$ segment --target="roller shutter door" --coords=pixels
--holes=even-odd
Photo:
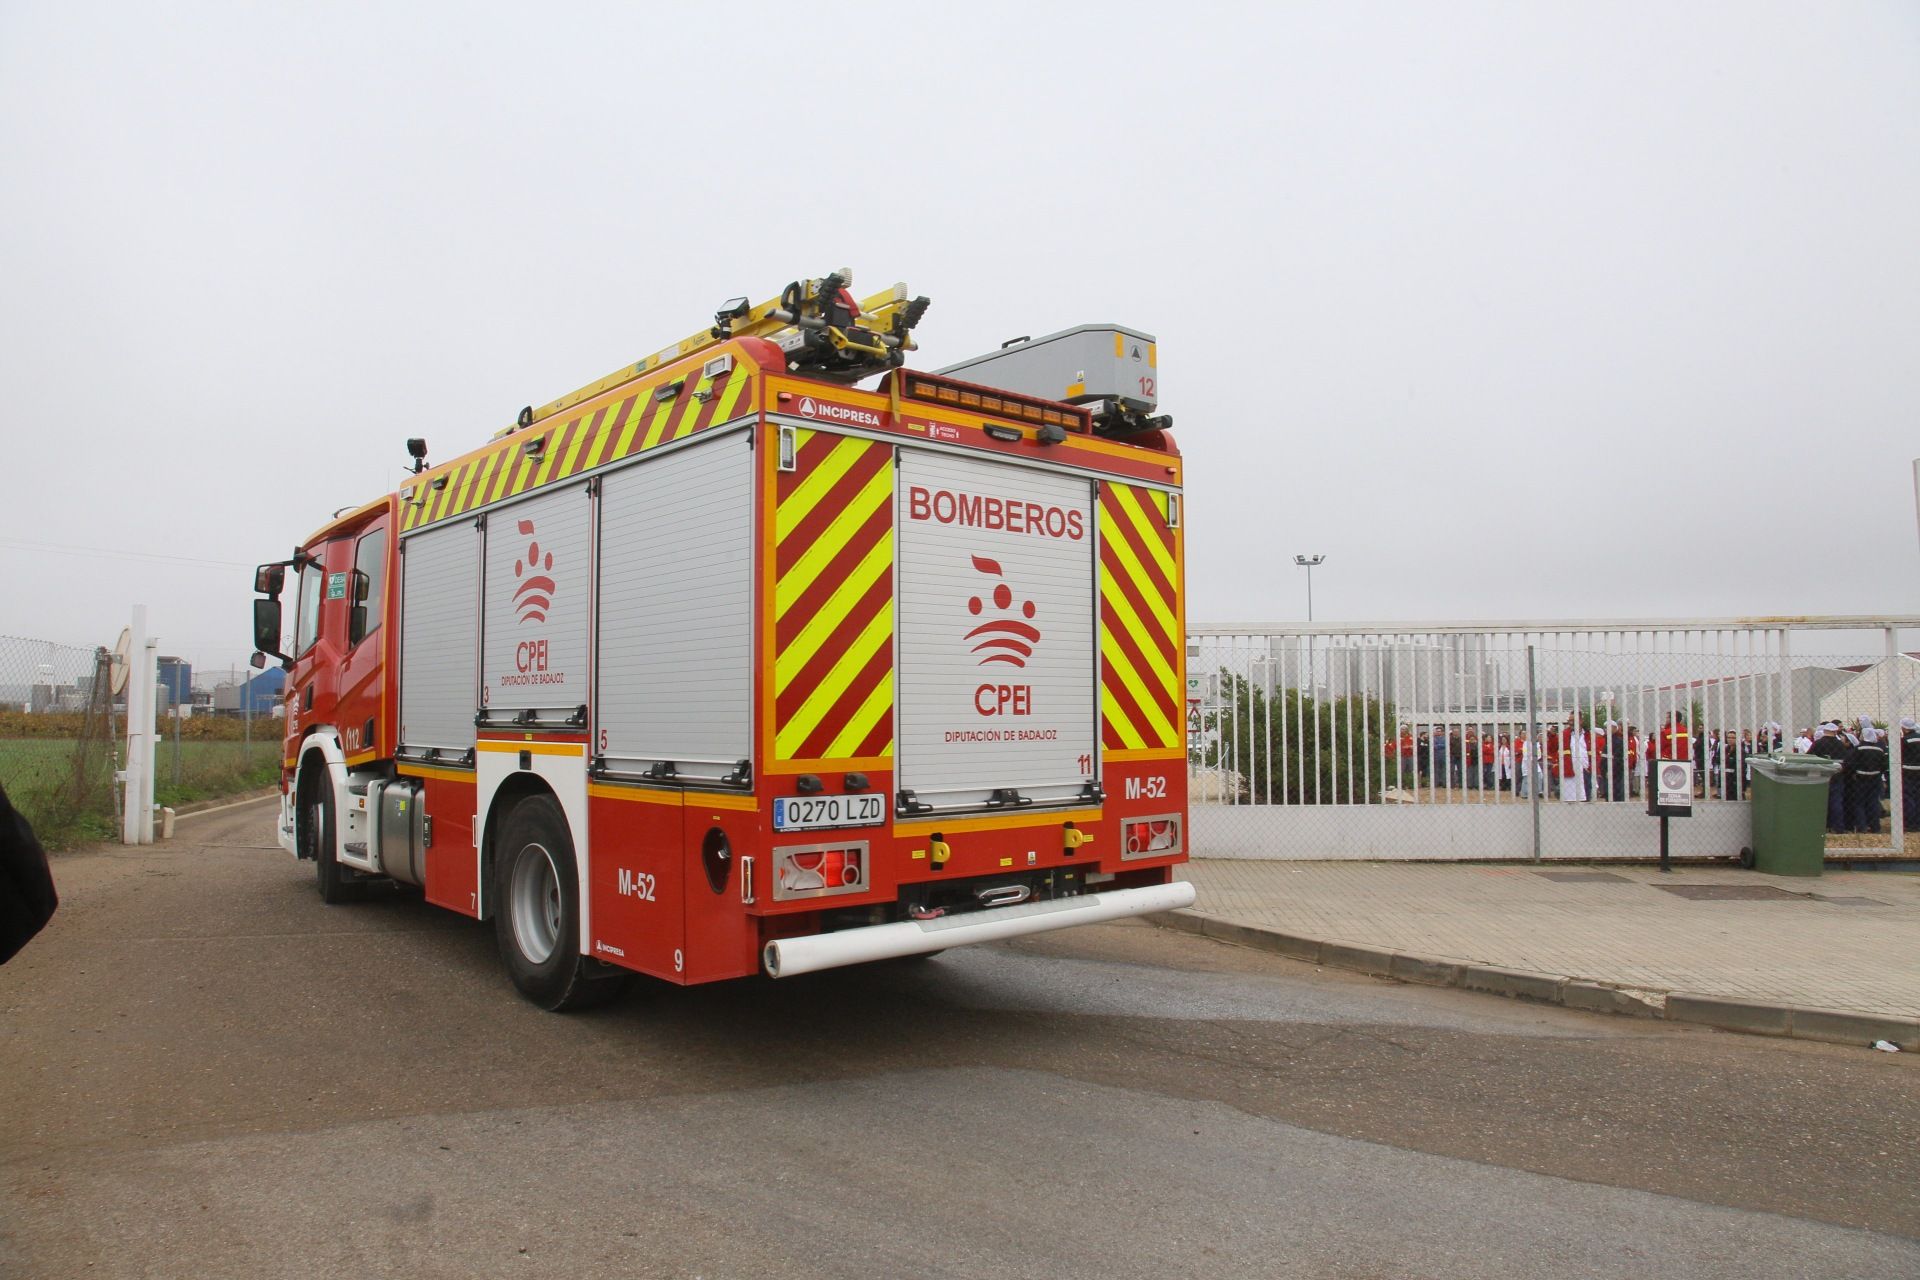
[[[491,720],[509,719],[518,712],[531,711],[540,722],[564,721],[588,701],[588,640],[591,508],[585,484],[577,484],[488,512],[486,519],[485,635],[482,650],[482,704]]]
[[[611,773],[637,774],[670,762],[675,777],[720,781],[751,756],[753,455],[745,435],[737,432],[605,476],[601,499],[600,614],[596,750]]]
[[[935,808],[980,806],[1004,791],[1038,803],[1072,801],[1095,776],[1098,763],[1094,631],[1094,490],[1090,481],[999,463],[908,450],[901,457],[899,495],[899,786]]]
[[[434,753],[464,755],[475,743],[480,566],[480,539],[470,520],[408,537],[401,544],[400,744],[403,754],[422,756]]]

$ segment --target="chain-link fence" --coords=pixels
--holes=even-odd
[[[126,746],[125,698],[112,692],[113,656],[104,649],[89,649],[15,637],[0,637],[0,784],[45,842],[57,847],[85,840],[117,837],[120,799],[115,780]],[[156,804],[173,805],[273,785],[278,775],[280,722],[269,716],[256,716],[242,696],[222,697],[244,686],[242,673],[234,672],[195,708],[180,667],[162,671],[153,761]]]
[[[1263,632],[1194,629],[1189,642],[1189,773],[1195,852],[1204,856],[1434,858],[1646,856],[1658,849],[1658,825],[1647,816],[1644,789],[1650,759],[1681,759],[1694,765],[1694,815],[1672,823],[1676,853],[1733,855],[1750,842],[1752,760],[1776,748],[1810,747],[1823,722],[1844,721],[1849,772],[1837,787],[1830,850],[1887,855],[1920,848],[1906,787],[1899,722],[1920,700],[1920,661],[1897,651],[1892,620],[1860,635],[1873,648],[1811,656],[1793,652],[1798,626],[1510,627],[1481,630],[1462,625],[1396,632],[1325,627]],[[1885,732],[1886,763],[1874,772],[1875,752],[1857,747]]]
[[[123,721],[117,721],[110,690],[110,655],[103,649],[89,649],[15,637],[0,637],[0,781],[12,801],[49,843],[59,844],[82,838],[106,837],[113,832],[115,812],[114,774]]]

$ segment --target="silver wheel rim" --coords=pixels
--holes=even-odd
[[[519,852],[514,867],[509,890],[509,907],[516,944],[525,958],[535,964],[543,963],[555,952],[561,929],[562,905],[557,867],[551,852],[540,843],[529,843]]]

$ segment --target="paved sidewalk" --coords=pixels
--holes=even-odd
[[[1187,869],[1200,900],[1174,924],[1343,967],[1548,999],[1567,1004],[1730,1025],[1727,1020],[1690,1016],[1682,1007],[1732,1005],[1740,1029],[1854,1042],[1871,1020],[1814,1035],[1816,1010],[1920,1023],[1920,875],[1891,872],[1834,872],[1818,878],[1777,877],[1733,869],[1683,866],[1664,876],[1653,867],[1194,860]],[[1469,965],[1521,971],[1505,988],[1475,981]],[[1526,976],[1556,980],[1555,995]],[[1920,1048],[1913,1032],[1887,1037]],[[1779,1013],[1801,1010],[1800,1030]]]

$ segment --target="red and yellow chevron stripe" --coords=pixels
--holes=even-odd
[[[573,476],[753,411],[758,370],[744,359],[736,358],[730,370],[716,378],[705,378],[698,370],[670,369],[646,383],[613,392],[611,398],[583,405],[564,423],[549,422],[503,438],[485,450],[416,478],[411,498],[402,500],[401,530],[413,530]],[[525,441],[545,436],[546,444],[537,458],[525,454]],[[681,380],[677,394],[657,399],[655,390]]]
[[[819,762],[845,768],[850,761],[877,762],[892,755],[894,728],[893,622],[894,462],[890,444],[797,428],[794,472],[778,472],[775,486],[772,717],[772,758],[778,768]]]
[[[1124,753],[1163,754],[1183,751],[1184,725],[1182,702],[1184,644],[1181,616],[1178,532],[1169,525],[1169,495],[1163,491],[1103,480],[1100,487],[1101,694],[1104,750],[1108,758],[1125,758]]]

